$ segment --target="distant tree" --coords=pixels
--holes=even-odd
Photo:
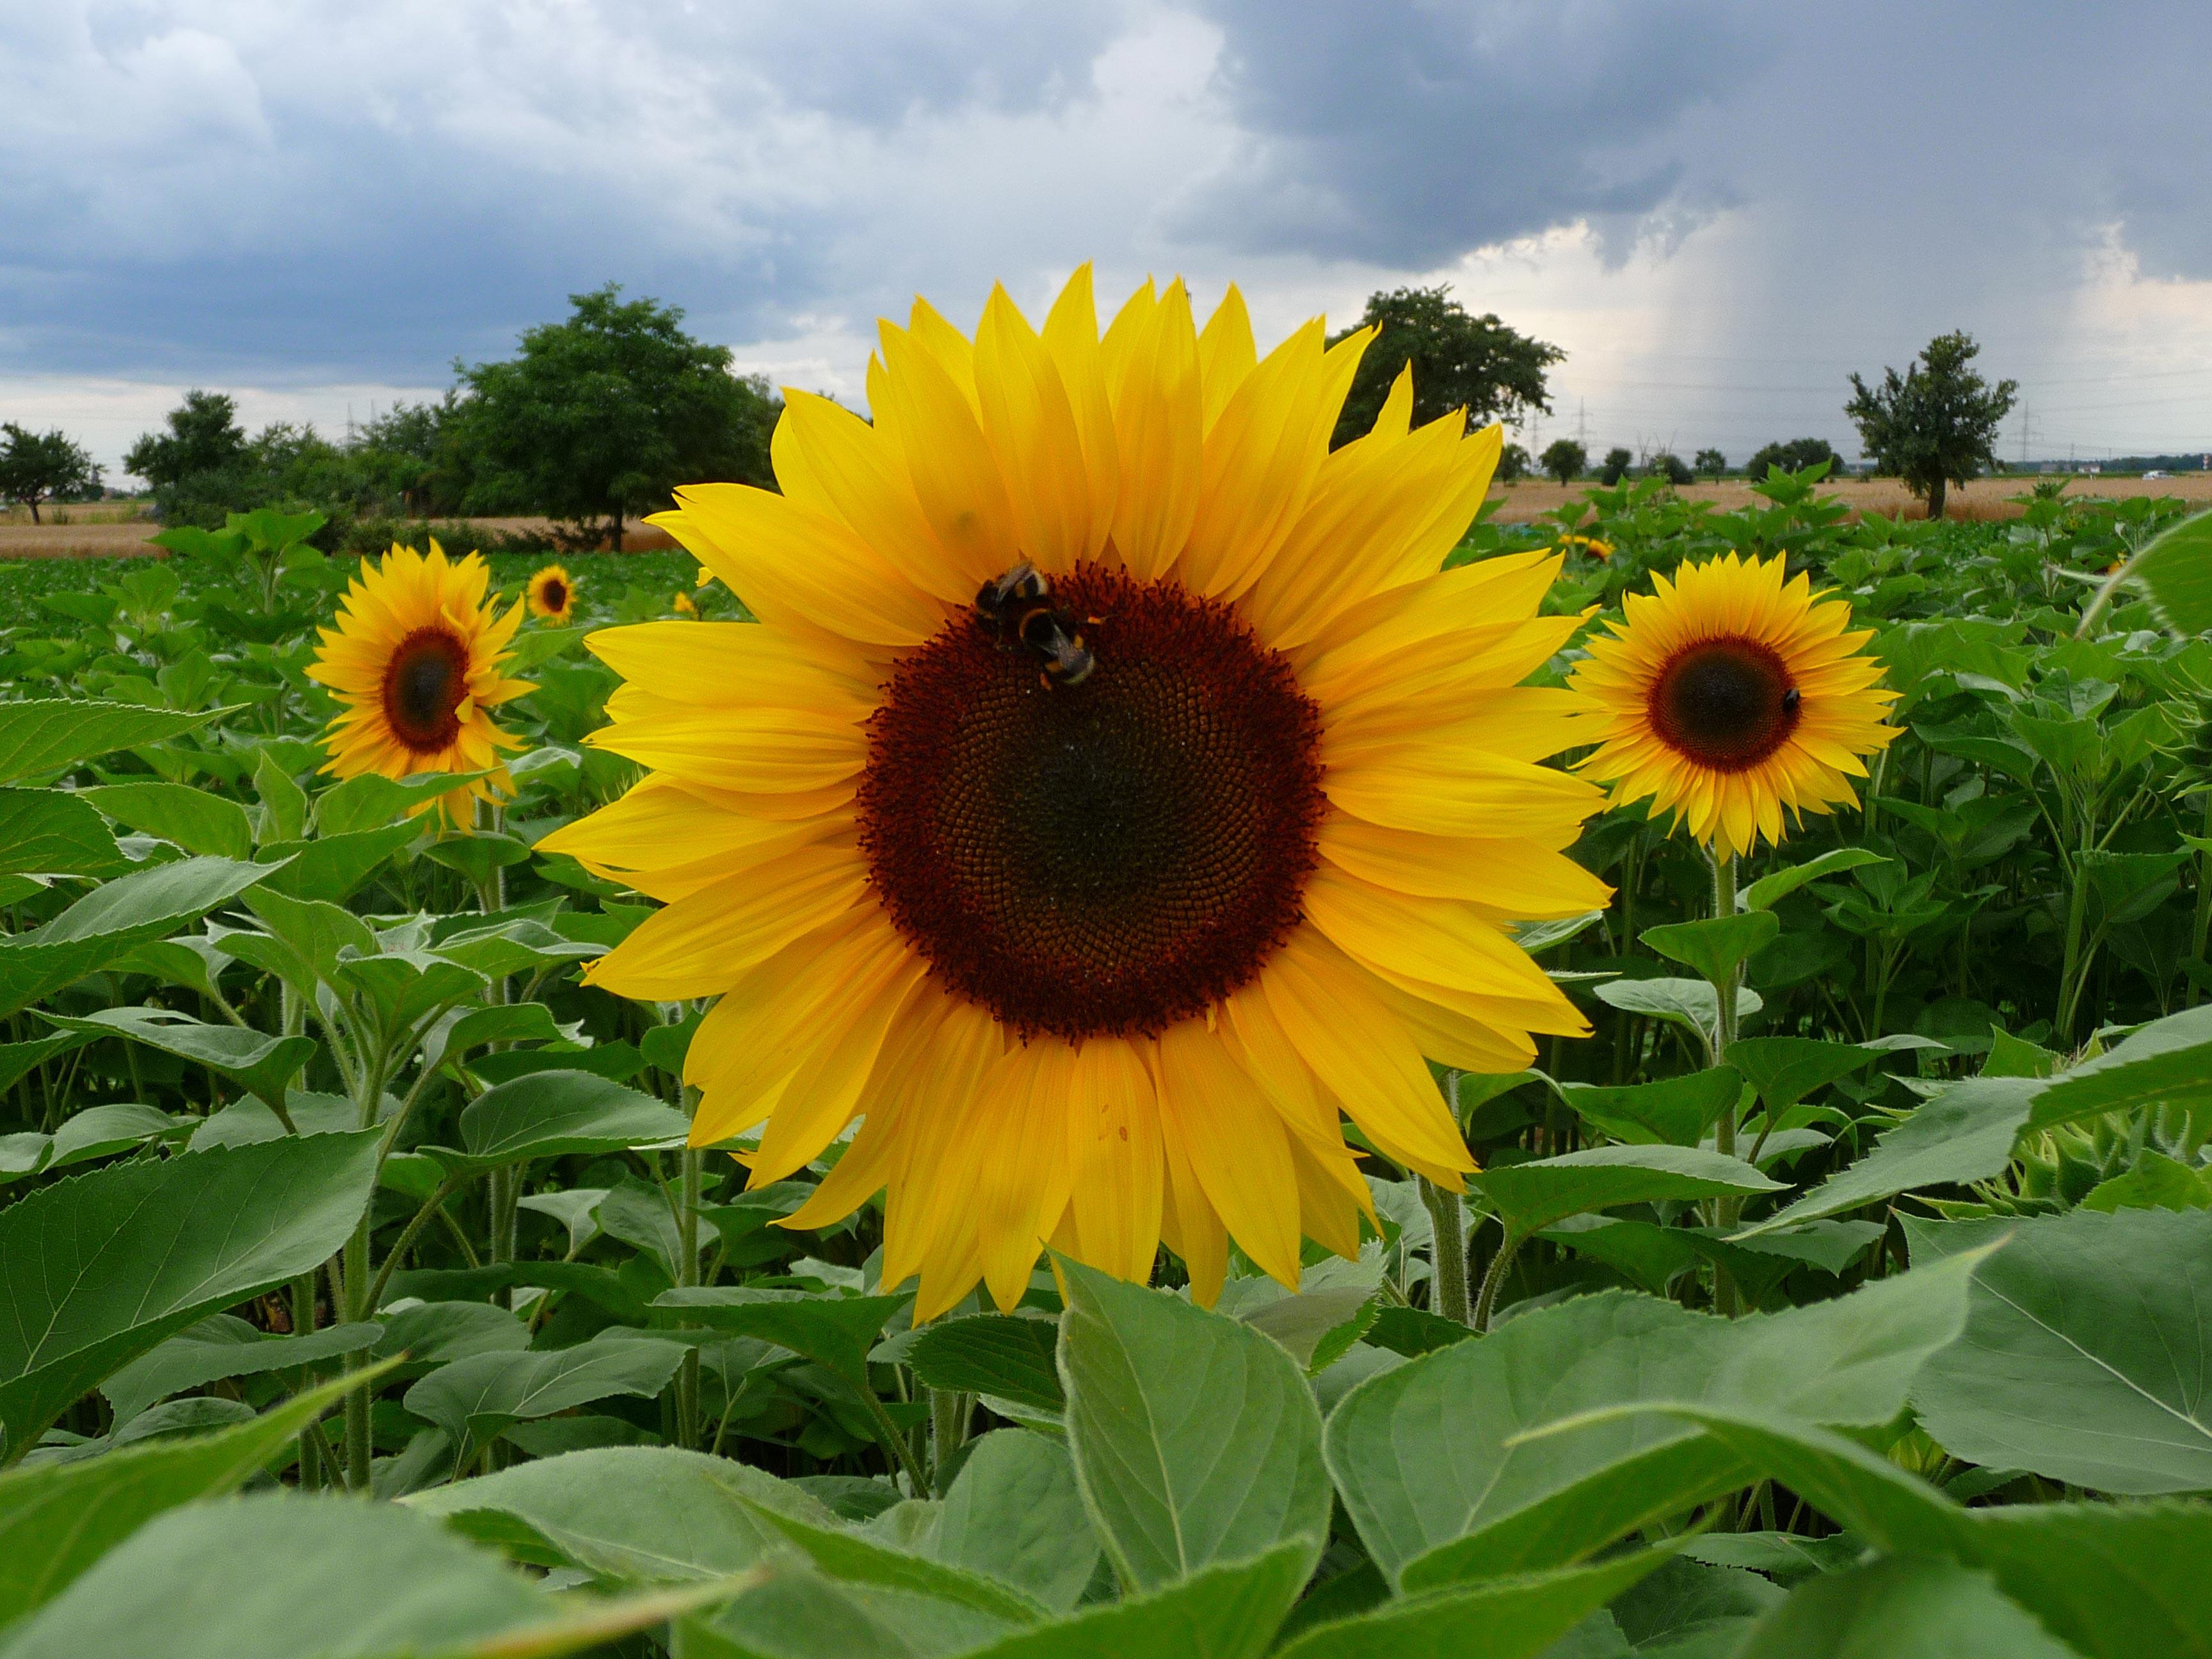
[[[577,524],[604,518],[611,546],[619,548],[625,519],[665,506],[677,484],[708,480],[764,483],[769,481],[769,442],[778,406],[763,381],[735,376],[727,348],[703,344],[682,331],[683,311],[647,298],[624,302],[612,283],[597,291],[572,295],[569,318],[525,331],[520,356],[507,362],[455,366],[467,391],[454,411],[465,444],[482,465],[473,492],[520,494],[538,510]]]
[[[1527,476],[1531,469],[1531,459],[1526,448],[1518,442],[1507,442],[1503,445],[1496,471],[1497,477],[1504,483],[1516,483]]]
[[[1662,450],[1652,455],[1646,465],[1646,475],[1652,477],[1664,477],[1677,486],[1694,482],[1694,475],[1690,466],[1670,451]]]
[[[40,502],[47,499],[80,496],[99,492],[101,471],[85,450],[58,429],[39,434],[11,422],[0,426],[0,498],[27,507],[34,524],[40,522]]]
[[[173,509],[183,503],[209,501],[243,507],[253,504],[234,497],[249,456],[247,436],[237,422],[235,401],[228,395],[193,389],[166,418],[166,431],[142,435],[124,457],[124,471],[145,480],[154,489],[157,507],[165,518],[175,517]]]
[[[1746,476],[1754,483],[1765,481],[1771,466],[1788,471],[1796,471],[1826,462],[1832,471],[1841,468],[1842,459],[1826,440],[1814,437],[1803,437],[1765,445],[1753,453],[1746,467]]]
[[[1589,459],[1587,451],[1582,444],[1562,438],[1547,446],[1540,459],[1543,471],[1564,486],[1571,483],[1588,469]]]
[[[1969,365],[1981,349],[1966,333],[1956,331],[1935,337],[1901,377],[1894,368],[1886,368],[1881,384],[1870,387],[1855,373],[1850,378],[1855,392],[1844,410],[1859,429],[1863,450],[1881,471],[1899,476],[1914,495],[1926,497],[1931,520],[1943,517],[1947,483],[1967,483],[1996,462],[1992,447],[1999,426],[2016,400],[2017,381],[2004,379],[1992,386]]]
[[[1531,410],[1550,412],[1545,372],[1566,355],[1553,345],[1521,335],[1492,313],[1472,316],[1450,297],[1448,285],[1431,289],[1405,289],[1371,295],[1358,325],[1379,330],[1363,356],[1331,441],[1339,446],[1370,431],[1392,384],[1409,362],[1413,366],[1415,424],[1424,423],[1463,406],[1471,425],[1515,417]]]
[[[1607,487],[1618,484],[1634,464],[1634,457],[1627,448],[1617,447],[1607,452],[1599,474],[1600,483]]]
[[[1726,455],[1717,448],[1706,447],[1698,451],[1692,464],[1694,471],[1717,481],[1729,470]]]

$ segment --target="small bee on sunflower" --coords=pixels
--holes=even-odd
[[[679,590],[672,597],[672,610],[681,617],[696,618],[700,614],[697,605],[688,593]]]
[[[565,626],[573,617],[574,607],[574,586],[569,574],[562,565],[550,564],[533,573],[527,583],[526,596],[529,614],[556,626]]]
[[[1897,694],[1880,687],[1883,665],[1862,651],[1872,631],[1851,631],[1848,603],[1818,599],[1803,574],[1786,582],[1783,557],[1761,562],[1730,555],[1653,578],[1654,593],[1626,597],[1624,622],[1608,623],[1612,637],[1593,637],[1570,683],[1602,709],[1601,743],[1579,769],[1611,789],[1613,805],[1648,798],[1723,860],[1784,836],[1784,808],[1798,817],[1856,804],[1851,778],[1866,776],[1863,758],[1884,748],[1897,734],[1884,719]]]

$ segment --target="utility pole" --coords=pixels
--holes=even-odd
[[[1589,438],[1586,399],[1578,399],[1578,408],[1577,425],[1577,442],[1587,450]]]

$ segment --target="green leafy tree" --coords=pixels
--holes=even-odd
[[[1996,463],[1992,447],[2000,425],[2016,401],[2017,381],[2005,379],[1991,384],[1970,365],[1981,349],[1966,333],[1956,331],[1935,337],[1903,374],[1887,368],[1880,386],[1870,386],[1856,373],[1850,377],[1855,392],[1844,409],[1860,431],[1862,447],[1881,471],[1899,476],[1914,495],[1926,497],[1931,520],[1943,517],[1947,484],[1968,483]]]
[[[1664,477],[1677,487],[1694,482],[1694,475],[1690,466],[1670,451],[1662,450],[1651,456],[1646,465],[1647,477]]]
[[[1634,464],[1634,456],[1626,447],[1616,447],[1607,452],[1600,471],[1600,483],[1607,487],[1617,485]]]
[[[704,480],[767,483],[771,477],[767,450],[777,407],[764,382],[733,375],[729,349],[698,342],[682,330],[683,311],[646,298],[625,302],[616,284],[572,297],[569,318],[526,331],[517,358],[457,368],[467,392],[456,410],[461,440],[480,466],[471,489],[471,506],[508,505],[517,501],[577,526],[603,520],[609,544],[619,549],[624,520],[665,506],[676,485]]]
[[[1498,478],[1505,483],[1518,482],[1528,475],[1533,465],[1527,448],[1516,442],[1509,442],[1503,445],[1496,471]]]
[[[1706,447],[1698,451],[1692,464],[1695,472],[1707,476],[1716,482],[1727,472],[1728,465],[1726,455],[1717,448]]]
[[[1832,471],[1842,466],[1842,459],[1827,440],[1815,437],[1803,437],[1780,442],[1771,442],[1756,451],[1746,465],[1746,476],[1753,482],[1764,481],[1773,468],[1793,472],[1825,464]]]
[[[1589,460],[1587,451],[1582,444],[1565,438],[1555,441],[1547,447],[1540,458],[1542,471],[1563,486],[1570,484],[1587,470]]]
[[[1332,440],[1338,446],[1370,431],[1393,382],[1408,362],[1413,366],[1415,424],[1427,422],[1456,408],[1466,408],[1470,425],[1516,417],[1533,409],[1550,412],[1545,373],[1566,356],[1560,348],[1521,335],[1492,313],[1473,316],[1451,298],[1449,287],[1405,289],[1371,295],[1357,327],[1375,326],[1378,331],[1364,355]]]
[[[248,437],[236,420],[236,402],[228,395],[194,388],[166,418],[165,431],[143,434],[124,457],[125,471],[143,479],[153,489],[157,514],[167,521],[221,524],[225,508],[252,506],[247,478],[252,455]]]
[[[44,500],[96,495],[100,486],[100,470],[83,448],[58,429],[39,434],[11,422],[0,426],[0,498],[27,507],[34,524],[40,522],[40,504]]]

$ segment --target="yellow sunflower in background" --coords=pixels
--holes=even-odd
[[[672,609],[682,616],[696,617],[699,615],[697,605],[690,594],[679,590],[672,596]]]
[[[488,797],[487,786],[504,784],[499,752],[520,745],[493,722],[489,709],[535,687],[505,677],[501,665],[524,611],[520,600],[501,617],[485,599],[489,571],[478,554],[451,561],[434,539],[428,556],[397,544],[375,565],[366,560],[341,603],[336,627],[319,630],[321,642],[307,675],[331,690],[342,708],[324,739],[329,760],[323,770],[343,779],[369,773],[396,779],[422,773],[492,773],[466,791],[453,791],[443,804],[458,820],[470,793]]]
[[[1562,550],[1582,549],[1594,557],[1601,560],[1609,559],[1614,550],[1613,544],[1601,539],[1577,533],[1570,532],[1559,536],[1556,545]]]
[[[1261,358],[1234,289],[1200,331],[1182,283],[1140,289],[1100,336],[1087,267],[1066,285],[1038,331],[996,289],[972,340],[920,301],[906,328],[884,322],[867,383],[873,422],[793,389],[772,441],[781,493],[725,483],[683,489],[662,524],[759,617],[759,623],[662,622],[597,633],[589,645],[625,678],[595,742],[649,769],[629,795],[544,842],[665,906],[589,971],[592,983],[640,1000],[717,996],[689,1052],[696,1145],[761,1129],[747,1159],[756,1185],[793,1175],[861,1118],[842,1158],[787,1225],[821,1227],[885,1193],[883,1285],[920,1276],[919,1320],[953,1307],[981,1279],[1001,1308],[1019,1299],[1045,1243],[1118,1276],[1144,1279],[1163,1241],[1182,1258],[1201,1302],[1218,1294],[1231,1237],[1268,1274],[1296,1283],[1303,1235],[1351,1255],[1370,1200],[1340,1119],[1389,1158],[1456,1189],[1473,1161],[1424,1060],[1501,1073],[1531,1061],[1530,1032],[1583,1033],[1585,1023],[1506,931],[1512,921],[1586,913],[1608,890],[1564,854],[1601,793],[1539,761],[1582,742],[1576,694],[1518,684],[1565,645],[1577,621],[1536,615],[1559,561],[1534,553],[1440,571],[1484,497],[1501,442],[1497,427],[1468,435],[1459,412],[1413,430],[1411,379],[1401,374],[1370,434],[1331,453],[1328,441],[1368,334],[1329,347],[1317,318]]]
[[[530,614],[556,626],[568,624],[574,613],[574,592],[572,579],[562,566],[554,563],[539,568],[529,579],[525,594]]]
[[[1625,598],[1625,620],[1588,642],[1589,658],[1576,667],[1571,683],[1606,710],[1602,744],[1580,764],[1591,778],[1609,784],[1615,804],[1648,798],[1723,859],[1783,839],[1784,807],[1798,817],[1855,803],[1851,778],[1867,775],[1861,758],[1884,748],[1897,734],[1884,719],[1897,694],[1879,687],[1883,665],[1861,651],[1872,630],[1851,631],[1849,604],[1814,596],[1807,574],[1784,582],[1784,559],[1744,560],[1733,554],[1654,578],[1654,593]]]

